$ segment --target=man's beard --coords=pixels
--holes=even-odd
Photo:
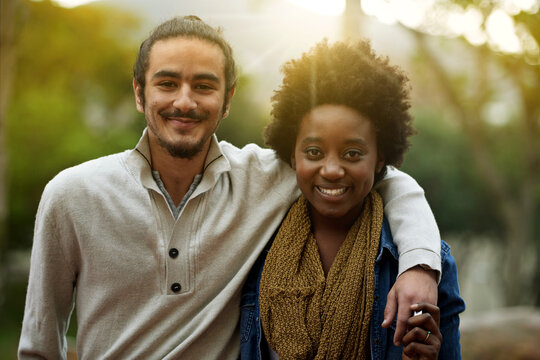
[[[152,122],[147,122],[150,129],[156,136],[159,145],[168,151],[170,155],[176,158],[188,159],[189,160],[202,151],[208,138],[203,138],[196,143],[192,144],[181,143],[179,144],[172,143],[163,138],[157,129],[153,126]],[[207,114],[200,114],[194,111],[191,111],[184,113],[178,110],[170,112],[163,111],[158,113],[161,117],[165,119],[169,117],[182,117],[201,121],[205,121],[209,118]]]
[[[195,155],[199,154],[204,148],[207,139],[202,139],[198,142],[194,144],[173,144],[164,140],[158,133],[157,136],[158,144],[168,151],[170,155],[176,158],[188,159],[188,160],[192,159]]]
[[[208,138],[203,138],[194,144],[189,144],[183,143],[177,144],[167,141],[158,130],[153,121],[146,121],[147,126],[157,138],[158,145],[167,150],[172,157],[191,160],[194,156],[198,154],[203,150]],[[191,111],[184,113],[178,110],[175,110],[171,112],[162,111],[158,113],[163,119],[170,117],[182,117],[202,121],[206,121],[209,115],[196,113],[195,111]]]

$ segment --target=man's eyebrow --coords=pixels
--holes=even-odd
[[[153,74],[152,78],[154,79],[167,77],[170,78],[181,79],[181,74],[177,72],[169,70],[161,70]],[[193,80],[207,80],[212,81],[217,83],[221,83],[219,77],[212,73],[200,73],[193,76]]]
[[[180,79],[181,78],[181,74],[180,73],[168,70],[161,70],[153,74],[152,78],[155,79],[157,78],[168,77]]]
[[[216,83],[220,83],[220,81],[219,77],[212,73],[202,73],[194,75],[194,80],[208,80]]]

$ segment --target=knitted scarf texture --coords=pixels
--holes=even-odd
[[[280,360],[299,359],[369,359],[369,328],[372,311],[374,291],[374,267],[378,249],[383,218],[383,206],[381,196],[374,190],[365,198],[363,212],[351,228],[339,250],[326,277],[323,270],[316,241],[312,233],[312,226],[307,203],[303,195],[294,203],[280,228],[265,262],[261,279],[259,299],[262,325],[270,346],[279,356]]]

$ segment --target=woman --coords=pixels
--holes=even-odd
[[[324,40],[299,59],[288,62],[284,67],[283,84],[273,97],[273,120],[264,133],[266,141],[295,171],[302,195],[292,207],[275,235],[269,251],[263,253],[254,268],[244,289],[242,316],[242,356],[249,358],[271,357],[275,359],[401,359],[402,353],[404,359],[460,359],[459,332],[459,313],[464,310],[464,304],[459,295],[456,266],[446,243],[441,244],[442,276],[439,288],[439,308],[428,304],[417,304],[410,311],[422,310],[423,314],[411,317],[408,322],[409,332],[403,337],[403,348],[392,346],[393,330],[381,328],[386,297],[397,275],[397,251],[384,215],[382,199],[372,186],[384,176],[387,166],[399,166],[409,145],[408,138],[413,132],[409,112],[407,77],[396,67],[389,66],[387,59],[376,56],[368,42],[327,44]]]

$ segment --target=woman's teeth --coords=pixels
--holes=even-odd
[[[331,188],[333,189],[327,188],[317,187],[320,192],[326,195],[333,196],[338,196],[344,194],[347,189],[347,187],[339,188]]]

